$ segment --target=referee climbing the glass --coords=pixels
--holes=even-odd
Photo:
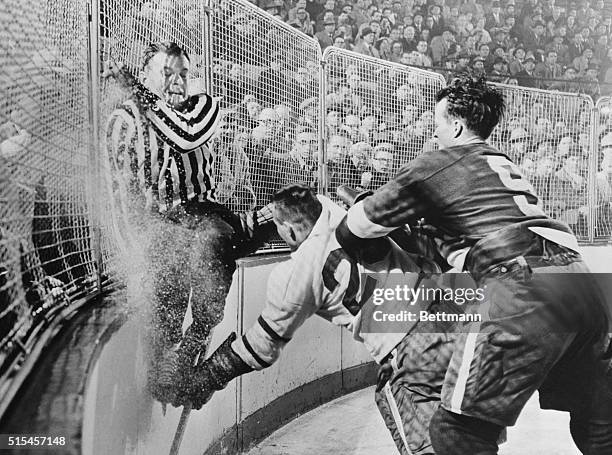
[[[149,377],[149,384],[152,394],[163,403],[168,402],[176,391],[165,370],[181,362],[190,362],[210,336],[211,329],[222,320],[226,296],[230,287],[236,259],[254,252],[267,237],[267,226],[274,230],[273,223],[266,224],[265,208],[258,212],[236,214],[217,202],[215,196],[215,182],[212,173],[214,154],[208,144],[215,133],[220,117],[220,109],[216,100],[208,94],[188,95],[188,79],[190,59],[186,51],[174,42],[155,43],[145,49],[140,73],[136,79],[122,64],[110,62],[106,73],[130,90],[131,96],[110,115],[106,131],[106,148],[109,160],[115,210],[124,215],[146,241],[155,297],[153,316],[155,326],[153,364]],[[193,318],[191,326],[183,334],[182,327],[190,301]]]

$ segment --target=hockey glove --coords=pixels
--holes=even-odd
[[[394,373],[393,367],[391,363],[392,354],[387,355],[382,361],[378,371],[377,377],[377,381],[376,392],[380,392],[386,384],[392,377]]]
[[[181,406],[190,403],[194,409],[199,409],[209,401],[215,391],[222,390],[232,379],[254,370],[247,364],[235,353],[231,347],[232,342],[236,339],[236,335],[233,331],[228,337],[210,357],[201,363],[190,369],[184,372],[185,378],[185,386],[182,394],[178,395],[172,404],[175,406]]]
[[[337,188],[336,193],[337,195],[345,205],[349,208],[361,200],[374,193],[371,191],[363,191],[361,192],[347,185],[341,185]]]

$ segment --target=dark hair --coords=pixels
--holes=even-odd
[[[278,219],[282,221],[288,221],[297,225],[306,227],[310,227],[314,225],[322,212],[322,205],[310,187],[302,184],[290,184],[277,191],[272,197],[271,201],[274,205],[275,211]]]
[[[448,86],[440,90],[436,95],[436,102],[446,98],[448,102],[446,115],[459,118],[465,121],[467,128],[474,132],[483,139],[487,139],[504,114],[505,110],[505,101],[502,93],[493,87],[488,85],[484,77],[476,78],[468,74],[453,79]]]
[[[185,56],[189,62],[190,58],[187,52],[175,42],[165,41],[167,42],[158,42],[150,44],[143,52],[143,60],[142,69],[146,68],[152,58],[156,55],[161,52],[165,53],[171,56]]]

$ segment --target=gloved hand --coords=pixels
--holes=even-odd
[[[140,108],[145,110],[151,108],[159,99],[159,97],[141,83],[125,66],[122,62],[117,62],[112,59],[104,63],[104,70],[102,74],[103,79],[113,78],[125,89],[130,90]]]
[[[360,191],[351,187],[347,185],[340,185],[336,190],[337,195],[345,205],[349,208],[364,198],[372,194],[372,191]]]
[[[386,384],[392,377],[394,373],[393,367],[391,361],[392,356],[390,353],[382,362],[379,368],[377,376],[377,381],[376,392],[380,392]]]
[[[180,374],[182,386],[180,391],[171,402],[175,406],[182,406],[191,403],[193,409],[199,409],[209,401],[215,391],[223,389],[233,378],[254,370],[231,349],[231,344],[236,338],[236,333],[231,333],[228,337],[211,356],[194,367],[183,369]]]

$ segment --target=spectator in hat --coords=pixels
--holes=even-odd
[[[457,59],[457,61],[455,67],[455,71],[456,73],[460,73],[469,71],[470,67],[470,58],[468,54],[464,51],[462,51],[458,54]]]
[[[472,61],[472,70],[475,76],[484,76],[486,75],[485,66],[485,59],[480,56],[476,56]]]
[[[325,21],[329,20],[330,16],[334,21],[336,16],[339,11],[336,11],[336,0],[325,0],[322,2],[323,6],[323,10],[319,12],[319,13],[315,18],[315,27],[317,31],[323,30]]]
[[[506,63],[504,59],[500,57],[495,57],[492,70],[491,71],[488,78],[490,81],[495,82],[506,83],[508,78],[507,68]]]
[[[358,53],[376,58],[380,58],[380,55],[378,51],[374,46],[375,38],[375,34],[373,30],[369,27],[364,27],[361,32],[361,38],[357,44],[355,45],[353,50]]]
[[[495,28],[499,28],[503,26],[505,18],[501,10],[501,6],[499,1],[496,0],[491,3],[491,9],[490,13],[486,17],[485,28],[489,30]]]
[[[316,33],[315,36],[320,45],[322,50],[326,49],[328,47],[333,45],[333,38],[336,26],[334,19],[327,19],[324,21],[324,25],[323,30]]]

